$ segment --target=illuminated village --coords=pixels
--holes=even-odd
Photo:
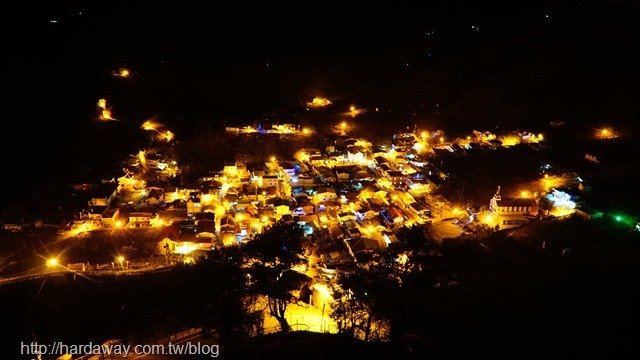
[[[527,354],[612,357],[638,347],[634,327],[640,320],[636,285],[640,279],[640,201],[636,88],[640,77],[636,45],[640,16],[637,1],[618,1],[490,3],[484,2],[427,2],[398,6],[345,6],[229,3],[220,11],[179,3],[55,2],[42,7],[23,2],[7,9],[6,24],[12,31],[6,51],[3,166],[7,175],[0,196],[0,316],[9,332],[7,358],[48,360],[217,358],[251,360],[325,359],[349,357],[403,359],[456,358]]]
[[[95,235],[119,237],[139,233],[147,245],[151,242],[153,260],[134,258],[123,247],[109,264],[92,264],[81,259],[64,259],[63,254],[47,259],[47,267],[78,271],[119,271],[136,268],[141,271],[197,261],[213,249],[234,246],[248,242],[275,224],[298,224],[314,245],[303,271],[314,279],[313,289],[326,292],[326,285],[341,269],[366,260],[363,254],[383,250],[398,240],[395,233],[400,228],[422,227],[438,240],[476,236],[483,231],[500,231],[526,225],[531,222],[568,216],[580,211],[570,194],[583,188],[582,180],[575,172],[559,172],[548,164],[539,164],[538,178],[507,190],[495,183],[495,193],[482,203],[471,204],[463,199],[449,199],[439,193],[439,188],[451,176],[436,164],[472,152],[511,151],[519,147],[535,151],[546,147],[544,135],[517,131],[501,134],[473,130],[469,135],[457,138],[449,137],[441,130],[416,129],[411,132],[400,132],[377,143],[358,135],[348,119],[320,131],[313,128],[290,124],[229,127],[221,136],[235,143],[264,141],[269,142],[306,144],[308,140],[325,136],[332,141],[317,143],[318,147],[290,148],[290,155],[253,151],[249,154],[237,151],[236,160],[216,169],[208,169],[207,174],[187,181],[185,171],[195,164],[182,164],[176,156],[175,134],[154,118],[143,122],[139,128],[150,135],[151,144],[123,161],[123,174],[97,183],[73,183],[74,191],[90,198],[86,207],[79,210],[78,215],[60,234],[61,239],[72,240]],[[114,120],[104,98],[98,101],[98,116],[101,121]],[[307,105],[321,108],[332,103],[328,99],[316,98]],[[365,111],[351,105],[346,114],[354,118]]]
[[[94,276],[145,273],[198,264],[213,252],[250,244],[273,229],[291,226],[302,229],[307,244],[302,262],[287,269],[308,278],[304,289],[291,292],[299,298],[283,310],[264,312],[264,329],[268,332],[290,328],[327,333],[341,332],[345,325],[332,315],[338,304],[348,300],[336,279],[350,274],[356,269],[377,266],[380,256],[400,243],[399,231],[417,231],[440,243],[465,239],[478,242],[498,232],[526,229],[532,224],[550,223],[576,216],[585,219],[595,219],[604,215],[579,199],[591,188],[578,173],[543,162],[526,162],[520,166],[530,175],[489,182],[475,188],[467,182],[491,170],[480,168],[473,175],[448,171],[447,165],[478,154],[489,159],[518,152],[527,158],[549,150],[545,134],[525,131],[490,132],[474,130],[462,135],[449,135],[442,130],[428,130],[415,126],[387,137],[368,138],[358,119],[366,110],[350,104],[341,121],[322,128],[284,123],[227,127],[223,133],[208,134],[209,151],[196,145],[201,160],[182,160],[191,140],[177,141],[174,132],[156,118],[143,121],[138,130],[148,134],[149,144],[121,161],[122,173],[109,178],[71,184],[74,196],[88,199],[72,221],[57,230],[52,244],[67,244],[64,251],[49,250],[41,256],[42,267],[5,278],[4,283],[38,276],[70,273]],[[233,153],[233,160],[226,161],[220,169],[205,165],[212,154],[221,151]],[[93,243],[109,245],[113,250],[95,250],[93,255],[84,258],[71,250],[80,244],[85,248]],[[98,122],[116,121],[105,98],[97,102]],[[333,105],[329,99],[317,97],[307,103],[306,112]],[[614,132],[609,128],[595,132],[596,139],[614,139]],[[388,331],[388,323],[374,321],[379,338]],[[407,266],[409,252],[401,252],[396,259],[398,266]],[[19,224],[4,224],[5,229],[18,234],[23,230]],[[491,192],[480,198],[469,193],[491,188]],[[358,330],[356,337],[367,340],[369,331]],[[126,78],[129,74],[120,70],[113,75]],[[629,219],[616,217],[616,221],[626,223]]]
[[[183,256],[183,261],[193,261],[199,250],[206,251],[216,247],[231,246],[248,241],[276,222],[300,224],[315,242],[338,241],[345,245],[342,251],[320,254],[326,269],[335,263],[357,261],[355,254],[362,251],[383,249],[395,240],[394,231],[401,227],[429,224],[438,238],[451,238],[471,233],[478,225],[498,230],[525,224],[534,219],[571,215],[577,206],[562,188],[578,181],[573,174],[550,175],[550,166],[541,168],[539,182],[524,184],[522,189],[511,189],[512,194],[502,194],[498,183],[493,197],[476,207],[453,202],[438,194],[438,185],[450,176],[433,165],[440,158],[463,155],[466,151],[486,151],[517,146],[544,147],[544,135],[520,132],[499,135],[477,131],[463,138],[448,139],[442,130],[398,133],[383,144],[375,144],[352,133],[348,121],[339,122],[330,130],[336,139],[320,148],[298,148],[289,159],[273,154],[237,154],[237,160],[188,184],[175,180],[182,178],[181,164],[172,157],[174,134],[155,120],[146,120],[140,128],[150,133],[156,145],[139,151],[124,162],[124,174],[98,185],[102,195],[91,200],[66,235],[72,237],[91,230],[161,228],[174,230],[171,236],[163,237],[158,244],[158,254]],[[261,126],[227,127],[227,137],[271,137],[276,141],[288,141],[286,137],[316,137],[315,129],[283,123],[266,129]],[[100,99],[99,108],[106,112],[106,100]],[[361,111],[352,106],[348,113]],[[314,99],[313,103],[327,104],[320,100]]]

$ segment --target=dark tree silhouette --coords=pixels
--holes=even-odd
[[[391,335],[391,322],[401,314],[402,294],[402,280],[406,272],[406,266],[399,260],[397,251],[386,251],[375,254],[369,263],[339,277],[337,281],[337,287],[333,290],[338,300],[334,305],[334,311],[332,315],[336,321],[341,332],[349,334],[366,341],[384,339]]]
[[[407,251],[419,251],[426,250],[434,246],[434,241],[428,234],[424,226],[416,224],[408,228],[406,227],[400,228],[397,232],[396,236],[400,242],[401,248]]]
[[[308,280],[307,276],[291,270],[292,266],[300,264],[306,261],[303,255],[305,250],[306,242],[302,228],[296,225],[279,224],[272,227],[252,241],[243,246],[243,250],[248,261],[251,265],[252,287],[255,293],[267,296],[270,313],[277,319],[283,332],[288,332],[290,327],[285,317],[286,307],[295,299],[291,291],[298,290]]]
[[[212,274],[221,274],[225,275],[216,277],[218,283],[216,287],[220,289],[220,293],[203,307],[205,314],[204,318],[209,320],[211,328],[217,330],[221,338],[225,338],[229,342],[262,333],[262,312],[251,308],[254,300],[248,292],[247,270],[242,267],[243,258],[242,253],[237,247],[230,247],[211,253],[207,260],[203,261],[201,266],[206,267],[206,272]],[[205,322],[203,329],[209,328]]]
[[[370,261],[340,276],[334,289],[334,293],[339,301],[335,301],[332,315],[338,326],[340,332],[365,340],[396,339],[405,331],[407,323],[411,322],[411,310],[408,304],[416,304],[415,298],[422,298],[432,286],[435,275],[441,269],[435,269],[431,253],[437,253],[439,246],[429,235],[425,226],[416,225],[409,228],[399,229],[397,235],[399,242],[391,244],[386,250],[375,253]]]

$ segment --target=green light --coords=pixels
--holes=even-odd
[[[621,222],[623,219],[623,217],[619,215],[616,215],[614,218],[617,222]]]

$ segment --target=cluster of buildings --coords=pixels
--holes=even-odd
[[[265,154],[261,160],[240,160],[186,182],[182,169],[175,160],[169,144],[139,152],[125,161],[123,176],[96,184],[76,184],[76,191],[91,193],[88,205],[66,232],[71,236],[98,229],[110,231],[158,229],[157,253],[186,255],[216,247],[229,246],[250,240],[276,222],[300,224],[318,246],[319,262],[326,273],[331,274],[332,267],[358,260],[361,254],[384,248],[396,240],[395,231],[398,227],[433,222],[450,216],[451,208],[447,199],[432,192],[450,176],[432,161],[441,156],[463,154],[474,147],[485,148],[498,138],[504,144],[506,137],[475,131],[473,136],[448,142],[443,131],[398,133],[388,141],[375,145],[364,139],[340,135],[321,149],[309,148],[298,149],[292,157]],[[486,214],[469,213],[469,221],[460,222],[461,227],[475,220],[503,228],[521,225],[538,214],[538,200],[532,197],[503,198],[498,191],[492,199]],[[520,142],[539,143],[543,136],[524,132],[515,134]],[[268,131],[292,134],[300,128],[283,124]],[[556,193],[549,201],[559,199]]]
[[[124,176],[96,183],[74,183],[74,190],[89,198],[87,205],[65,231],[65,235],[72,236],[91,231],[156,230],[161,234],[156,248],[159,254],[188,254],[198,251],[248,241],[276,222],[297,223],[318,243],[334,249],[353,260],[358,252],[383,248],[395,240],[394,231],[399,226],[427,222],[432,214],[425,197],[441,178],[441,174],[411,148],[410,142],[397,140],[389,147],[375,147],[368,141],[352,138],[341,138],[322,149],[301,149],[290,159],[268,156],[260,161],[237,161],[188,182],[167,144],[143,151],[124,161]]]
[[[255,127],[251,126],[237,127],[226,127],[225,132],[229,134],[267,134],[290,135],[309,135],[313,133],[313,129],[305,127],[304,128],[298,125],[288,124],[274,124],[269,128],[264,128],[260,123]]]

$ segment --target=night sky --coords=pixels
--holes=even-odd
[[[552,120],[592,126],[609,123],[631,129],[639,114],[636,98],[640,76],[637,49],[640,33],[640,8],[636,1],[525,1],[512,3],[456,1],[420,3],[420,7],[396,4],[349,6],[318,2],[287,9],[284,5],[237,3],[225,4],[225,9],[182,2],[168,5],[119,1],[53,1],[45,7],[30,2],[3,8],[2,30],[4,34],[2,83],[5,88],[1,122],[3,141],[4,169],[10,169],[8,183],[15,191],[2,191],[0,204],[4,205],[44,184],[81,177],[84,169],[115,163],[140,143],[139,123],[155,115],[183,137],[201,130],[218,130],[229,124],[251,123],[270,114],[285,114],[316,95],[391,110],[388,120],[421,122],[453,132],[478,128],[543,128]],[[94,120],[96,100],[106,96],[121,121],[106,128]],[[126,83],[112,78],[109,72],[123,66],[133,69],[135,77]]]

